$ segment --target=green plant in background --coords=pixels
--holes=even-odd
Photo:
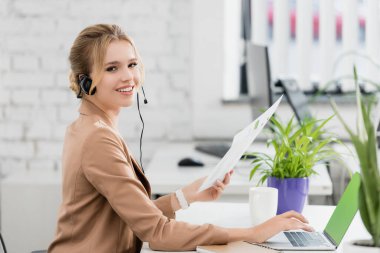
[[[360,92],[356,70],[354,66],[354,77],[356,88],[356,98],[358,114],[357,123],[357,131],[355,134],[345,122],[342,117],[338,112],[338,109],[334,101],[331,101],[332,106],[337,116],[350,136],[350,138],[355,148],[360,165],[361,175],[361,183],[359,195],[359,211],[364,224],[367,230],[372,235],[373,246],[380,247],[380,174],[378,165],[377,150],[376,128],[371,119],[371,110],[376,101],[373,96],[370,96],[363,98]]]
[[[324,120],[309,119],[300,124],[293,124],[293,118],[284,125],[277,118],[273,116],[270,121],[270,126],[273,131],[273,138],[268,140],[267,146],[273,145],[275,152],[274,156],[259,152],[246,153],[246,155],[253,155],[256,157],[252,162],[253,167],[249,175],[250,181],[256,173],[262,174],[258,184],[263,184],[268,177],[287,178],[299,178],[308,177],[313,174],[318,173],[312,168],[317,164],[333,159],[338,160],[339,156],[332,148],[330,144],[336,142],[340,143],[339,140],[324,130],[325,125],[334,117],[332,116]]]

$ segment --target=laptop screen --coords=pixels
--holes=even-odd
[[[358,196],[361,178],[359,173],[355,173],[352,177],[344,192],[329,221],[324,231],[327,236],[335,242],[335,245],[339,245],[352,221],[358,209]]]
[[[312,116],[311,112],[309,108],[309,103],[307,98],[304,93],[300,88],[295,80],[287,79],[289,80],[281,80],[280,82],[284,91],[286,97],[291,107],[295,114],[298,121],[301,122],[312,118]]]

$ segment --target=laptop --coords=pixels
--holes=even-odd
[[[359,173],[354,173],[332,215],[329,220],[323,232],[290,231],[285,231],[278,234],[271,238],[266,242],[258,245],[278,250],[288,250],[295,251],[300,250],[304,251],[315,250],[330,250],[332,251],[337,249],[350,225],[358,209],[358,196],[361,178]]]

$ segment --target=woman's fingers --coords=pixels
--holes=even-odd
[[[225,184],[222,182],[218,180],[217,180],[215,185],[219,188],[221,188],[223,191],[225,187]]]
[[[270,238],[276,234],[282,231],[291,230],[304,230],[309,232],[313,232],[314,230],[310,225],[301,221],[301,219],[306,220],[302,215],[294,211],[291,211],[278,215],[255,227],[253,227],[254,232],[255,230],[253,241],[256,242],[263,242]]]
[[[213,186],[214,189],[218,191],[218,193],[222,193],[223,192],[225,188],[225,183],[224,185],[221,181],[217,180],[215,184]]]
[[[313,232],[314,230],[311,226],[298,220],[294,219],[293,218],[290,222],[290,225],[289,229],[285,229],[288,230],[294,230],[301,229],[309,232]]]
[[[295,218],[299,220],[304,223],[309,223],[307,219],[301,214],[297,212],[292,210],[293,211],[284,212],[286,213],[281,214],[282,217],[287,218]]]
[[[225,174],[225,176],[223,180],[223,183],[227,185],[228,184],[230,183],[231,175],[233,174],[233,170],[229,171],[229,172]]]
[[[304,227],[300,228],[302,229],[309,232],[314,232],[315,230],[313,227],[306,224],[305,223]]]
[[[222,195],[222,194],[224,190],[223,189],[219,187],[214,185],[213,187],[216,192],[216,195],[214,195],[214,198],[217,198]]]
[[[297,212],[293,211],[289,211],[280,215],[281,216],[286,219],[288,220],[287,225],[285,229],[287,230],[291,230],[300,229],[311,232],[315,230],[309,225],[308,224],[308,220],[301,214]]]
[[[213,188],[219,192],[221,193],[225,190],[224,189],[218,186],[214,185]]]
[[[230,183],[231,175],[233,174],[233,170],[232,170],[227,173],[226,173],[224,178],[223,181],[218,180],[214,183],[213,188],[217,190],[219,191],[217,192],[223,192],[226,186]]]
[[[228,184],[230,180],[230,174],[228,173],[226,173],[224,178],[223,181],[224,184]]]

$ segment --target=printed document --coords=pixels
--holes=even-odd
[[[205,180],[201,186],[198,191],[202,191],[214,185],[217,180],[221,180],[222,181],[226,173],[232,169],[237,164],[241,157],[262,130],[268,121],[272,116],[276,110],[282,99],[282,95],[269,109],[262,114],[255,120],[242,130],[235,135],[231,146],[227,153],[223,157]]]

